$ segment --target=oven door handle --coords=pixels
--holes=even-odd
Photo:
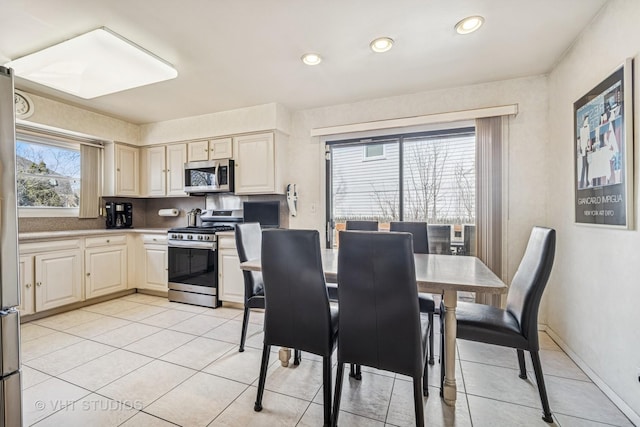
[[[201,242],[195,241],[189,240],[191,241],[171,241],[167,244],[169,248],[178,248],[199,249],[209,249],[213,251],[217,250],[217,242]]]

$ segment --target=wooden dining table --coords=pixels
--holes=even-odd
[[[507,293],[508,288],[505,283],[488,268],[480,259],[470,256],[462,256],[427,254],[415,254],[416,279],[418,291],[443,295],[443,302],[446,309],[445,314],[445,375],[443,389],[443,398],[448,405],[455,405],[457,387],[455,377],[455,348],[457,332],[456,316],[457,298],[457,291],[463,291],[480,293],[501,294]],[[327,281],[337,283],[338,259],[338,249],[322,249],[322,256],[324,272]],[[255,259],[240,264],[241,270],[256,271],[261,271],[261,259]],[[283,366],[287,366],[290,355],[288,348],[281,352],[281,359]]]

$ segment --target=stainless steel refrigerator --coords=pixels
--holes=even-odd
[[[17,427],[22,425],[21,388],[20,357],[20,325],[18,309],[20,290],[19,286],[18,269],[17,218],[16,187],[15,124],[13,70],[0,66],[0,367],[1,371],[0,406],[0,426]]]

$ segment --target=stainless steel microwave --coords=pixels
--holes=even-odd
[[[184,164],[184,171],[185,177],[184,186],[184,192],[192,194],[201,194],[215,192],[234,192],[234,161],[230,159],[224,159],[222,160],[188,162]]]

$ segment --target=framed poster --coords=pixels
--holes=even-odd
[[[574,144],[575,222],[579,224],[587,224],[631,229],[633,225],[633,160],[632,59],[627,59],[624,64],[590,91],[574,103]]]

